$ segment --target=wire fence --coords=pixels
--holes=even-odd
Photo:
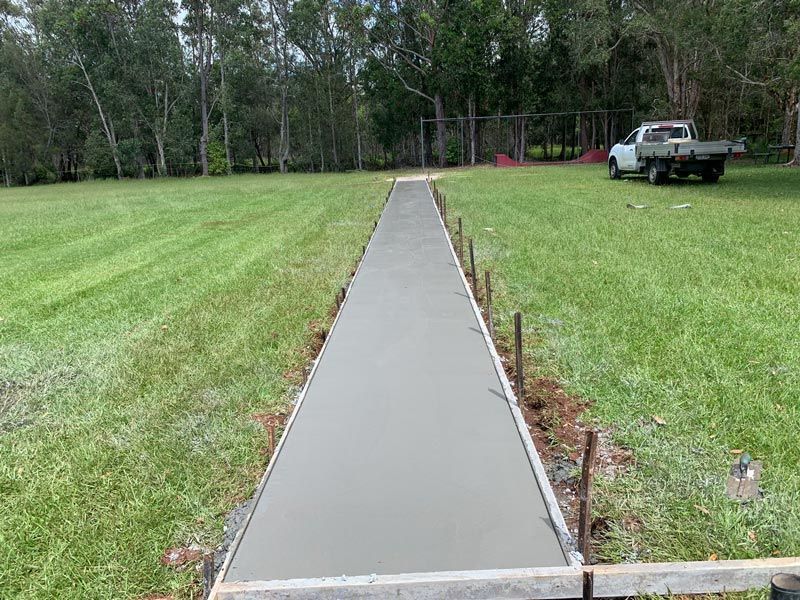
[[[449,166],[461,166],[495,162],[496,155],[503,154],[518,162],[535,161],[566,161],[576,159],[591,149],[608,149],[634,128],[635,108],[614,109],[512,114],[420,119],[419,148],[420,164],[424,169],[426,165]]]

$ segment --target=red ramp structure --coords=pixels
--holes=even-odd
[[[608,151],[601,149],[591,149],[578,158],[570,161],[543,161],[519,162],[502,153],[495,154],[495,166],[500,167],[514,167],[537,166],[559,165],[578,164],[592,164],[605,163],[608,159]]]

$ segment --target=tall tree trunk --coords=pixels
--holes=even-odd
[[[427,123],[423,130],[423,143],[425,155],[426,157],[425,164],[429,166],[433,166],[433,146],[432,137],[430,132],[430,128]]]
[[[164,141],[162,136],[159,134],[155,134],[154,137],[156,143],[158,159],[157,167],[157,171],[160,177],[164,177],[167,173],[165,157]]]
[[[473,167],[476,163],[477,139],[477,134],[475,116],[476,109],[475,106],[475,100],[474,93],[470,95],[468,102],[468,111],[470,119],[469,124],[470,146],[470,163]]]
[[[786,145],[791,143],[792,136],[791,136],[794,123],[795,112],[797,100],[797,91],[794,89],[790,89],[784,101],[784,114],[782,131],[780,144]]]
[[[85,82],[85,86],[90,92],[98,112],[104,134],[105,134],[111,150],[118,180],[123,179],[123,172],[118,152],[118,142],[111,117],[103,108],[90,76],[80,56],[77,51],[73,49],[73,55],[76,63],[84,76]]]
[[[277,21],[275,16],[276,6],[276,0],[270,0],[270,16],[272,28],[272,37],[274,57],[277,62],[276,66],[279,75],[280,99],[280,141],[278,159],[280,172],[284,174],[288,172],[288,162],[290,150],[288,107],[288,58],[287,43],[285,37],[285,30],[282,45],[279,52]]]
[[[323,137],[322,129],[324,120],[322,114],[323,110],[318,101],[314,103],[316,111],[317,121],[316,134],[317,132],[317,140],[316,147],[318,148],[320,159],[320,172],[325,172],[326,168],[325,161]],[[310,121],[309,123],[309,147],[314,148],[313,135]],[[315,95],[317,99],[321,98],[316,78],[314,83],[315,91]]]
[[[327,79],[329,114],[330,128],[331,132],[332,152],[332,156],[335,170],[339,172],[340,166],[337,148],[336,123],[332,92],[332,88],[330,72],[328,70]]]
[[[658,34],[654,37],[660,68],[666,84],[669,99],[674,116],[681,119],[689,119],[695,116],[699,102],[700,94],[700,86],[698,81],[692,77],[692,67],[700,63],[700,56],[698,50],[685,53],[662,34]]]
[[[202,2],[197,11],[196,19],[196,33],[198,41],[198,72],[200,84],[201,135],[198,148],[203,176],[209,176],[208,153],[209,129],[208,92],[208,80],[210,68],[211,45],[210,40],[206,39],[205,16],[205,9]]]
[[[231,175],[233,162],[230,142],[228,113],[228,97],[225,79],[225,56],[223,50],[220,55],[220,83],[222,99],[223,133],[224,143],[226,155],[227,167],[227,173]]]
[[[322,139],[322,120],[321,116],[318,111],[317,127],[318,141],[317,145],[319,149],[321,167],[320,171],[325,173],[325,166],[324,149]],[[311,130],[309,127],[309,139],[311,140],[312,136],[311,134]]]
[[[439,155],[439,168],[446,166],[446,124],[444,120],[445,116],[443,96],[438,92],[434,98],[437,136],[437,144]]]
[[[576,141],[576,117],[573,117],[571,124],[572,126],[571,142],[570,155],[569,161],[574,160],[574,156]]]
[[[4,177],[4,183],[5,187],[10,187],[10,179],[6,157],[5,151],[3,151],[2,156],[3,169]]]
[[[582,113],[580,117],[580,138],[579,142],[581,154],[586,153],[589,149],[588,119],[587,119],[585,114]]]
[[[288,87],[285,81],[281,86],[281,115],[280,138],[279,159],[280,171],[283,175],[288,172],[289,146],[289,130],[288,107]]]
[[[311,128],[309,125],[308,130],[308,135],[309,147],[313,147],[314,145],[313,137],[313,133]],[[314,163],[313,154],[309,154],[310,166],[310,170],[313,174],[314,170]],[[316,145],[319,147],[321,155],[322,157],[322,151],[321,142]],[[318,118],[318,130],[320,126],[320,122]],[[323,164],[323,168],[321,172],[324,171],[324,162]]]
[[[203,176],[209,176],[208,152],[207,150],[209,137],[208,116],[207,93],[207,78],[204,68],[200,69],[200,98],[201,120],[201,135],[199,143],[199,154]]]
[[[362,153],[362,142],[359,115],[358,92],[357,84],[355,74],[355,70],[351,55],[350,68],[350,75],[353,98],[353,111],[356,139],[356,148],[357,152],[356,157],[356,165],[358,170],[363,170]]]
[[[515,159],[519,162],[524,162],[525,158],[527,142],[526,141],[526,123],[525,117],[515,117],[515,153]]]
[[[795,140],[794,157],[790,164],[793,166],[797,166],[800,167],[800,100],[799,100],[796,108],[797,124],[796,122]]]
[[[261,167],[265,166],[264,160],[262,156],[260,145],[258,140],[258,136],[255,132],[251,131],[251,135],[253,142],[256,155]]]

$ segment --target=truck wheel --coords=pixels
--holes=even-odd
[[[621,173],[618,166],[616,159],[612,157],[609,161],[609,166],[608,164],[609,172],[609,177],[613,180],[621,178]]]
[[[702,172],[702,178],[703,182],[710,183],[717,183],[719,179],[719,174],[715,173],[710,168]]]
[[[657,163],[654,159],[648,167],[648,180],[650,184],[655,185],[661,185],[665,183],[667,178],[667,173],[658,172]]]

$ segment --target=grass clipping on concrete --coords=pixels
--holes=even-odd
[[[176,546],[212,547],[221,540],[223,515],[252,492],[264,468],[267,434],[251,415],[285,408],[301,381],[315,327],[329,326],[334,296],[348,278],[370,234],[390,184],[383,175],[358,174],[321,176],[240,176],[217,179],[72,184],[0,191],[0,456],[0,586],[3,597],[134,598],[155,594],[196,595],[194,564],[179,570],[160,564],[165,548]]]
[[[800,342],[800,238],[800,171],[781,168],[732,168],[717,186],[693,179],[655,188],[639,177],[610,182],[602,166],[511,169],[478,169],[447,173],[437,186],[447,195],[449,220],[462,216],[466,235],[474,236],[478,271],[492,270],[497,329],[504,338],[511,338],[513,310],[523,311],[529,377],[556,378],[567,393],[592,402],[584,422],[609,429],[616,444],[632,449],[633,461],[622,475],[600,477],[595,497],[596,549],[599,560],[614,562],[724,559],[800,555]],[[724,497],[728,468],[742,449],[764,463],[763,498],[742,506]],[[628,204],[651,206],[649,210],[627,210]],[[691,210],[666,210],[671,206],[688,203]]]

